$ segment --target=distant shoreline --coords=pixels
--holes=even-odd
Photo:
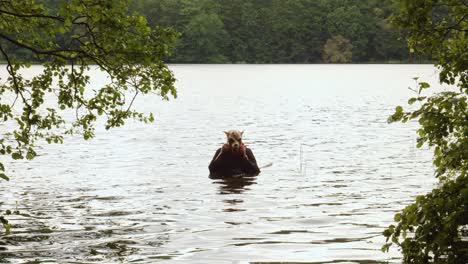
[[[404,62],[367,62],[345,63],[176,63],[164,63],[167,65],[240,65],[296,65],[434,65],[436,62],[425,61],[423,62],[412,63]],[[0,65],[5,65],[8,63],[5,61],[0,61]],[[29,63],[32,65],[42,65],[42,63]],[[88,64],[89,66],[93,66],[98,64]]]

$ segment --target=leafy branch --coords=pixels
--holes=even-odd
[[[447,0],[413,1],[401,0],[400,10],[394,17],[394,23],[407,32],[408,44],[419,52],[430,54],[437,60],[437,65],[440,70],[439,79],[442,84],[448,85],[450,89],[427,96],[421,95],[431,85],[425,82],[417,82],[417,88],[412,90],[418,95],[408,100],[409,105],[419,102],[419,108],[405,111],[401,106],[396,107],[394,114],[389,117],[389,122],[406,122],[410,120],[417,120],[421,127],[417,130],[417,148],[426,144],[433,149],[434,157],[435,176],[439,178],[439,186],[428,194],[418,196],[415,202],[404,208],[402,212],[395,215],[394,220],[397,225],[390,225],[383,233],[388,242],[382,247],[382,251],[388,251],[391,245],[396,245],[402,250],[404,263],[461,263],[468,258],[468,243],[463,239],[467,236],[468,216],[468,75],[466,66],[468,62],[468,37],[465,33],[468,29],[466,18],[468,13],[468,6],[462,1]],[[438,20],[430,19],[436,15],[442,17]],[[448,26],[448,21],[456,21]]]
[[[149,28],[145,18],[137,14],[129,14],[127,0],[119,0],[110,5],[106,1],[80,0],[63,1],[56,9],[47,8],[33,0],[26,1],[0,0],[0,53],[6,61],[8,76],[0,86],[0,121],[8,129],[0,133],[0,155],[8,155],[13,159],[32,159],[36,156],[35,145],[38,140],[43,140],[49,143],[62,143],[66,134],[81,134],[85,140],[93,137],[98,116],[105,115],[107,129],[126,124],[125,120],[131,118],[146,122],[153,122],[153,113],[147,114],[133,110],[136,96],[155,92],[168,101],[170,94],[175,98],[177,94],[174,86],[175,78],[163,60],[170,55],[170,47],[175,41],[177,33],[170,29],[159,27]],[[96,65],[110,77],[110,83],[89,92],[90,78],[89,73],[90,65]],[[41,71],[31,77],[24,76],[20,70],[30,67],[32,61],[42,63]],[[10,180],[4,163],[0,163],[0,178]],[[68,110],[75,111],[75,120],[69,120],[61,116]],[[3,225],[9,233],[9,225],[4,216],[0,216]],[[13,100],[7,101],[2,94],[13,95]],[[19,56],[14,52],[19,49],[25,52],[23,56]],[[131,98],[126,97],[130,90],[134,91]]]

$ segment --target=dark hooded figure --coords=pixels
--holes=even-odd
[[[261,172],[251,149],[247,148],[242,142],[242,138],[243,132],[232,130],[225,133],[228,139],[227,143],[217,150],[210,164],[209,163],[210,178],[218,178],[238,176],[253,176],[257,175]]]

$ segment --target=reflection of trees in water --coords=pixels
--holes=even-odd
[[[256,184],[256,177],[250,177],[244,176],[246,177],[232,177],[220,179],[214,181],[215,184],[219,184],[219,193],[222,194],[238,194],[242,193],[247,190],[250,190],[245,186],[249,186],[253,184]]]

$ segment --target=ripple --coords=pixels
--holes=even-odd
[[[317,232],[306,230],[279,230],[281,231],[277,231],[270,233],[267,234],[275,234],[286,235],[298,233],[324,233],[322,232]]]
[[[109,211],[100,213],[93,214],[92,216],[97,217],[106,217],[121,216],[125,216],[139,214],[143,212],[122,211],[112,210],[113,211]]]
[[[18,214],[8,216],[13,226],[11,235],[0,235],[0,263],[152,263],[156,262],[205,263],[363,263],[400,263],[400,253],[396,251],[385,254],[378,250],[385,240],[379,233],[393,221],[393,214],[412,201],[415,196],[431,189],[434,183],[430,149],[414,149],[417,123],[387,125],[386,120],[396,105],[405,104],[408,97],[408,76],[432,76],[433,67],[426,65],[239,65],[177,65],[172,67],[178,76],[179,99],[167,103],[155,97],[137,98],[137,107],[157,113],[157,123],[151,125],[130,121],[125,126],[109,131],[98,125],[95,139],[86,142],[77,137],[67,137],[63,145],[38,144],[38,157],[31,161],[3,161],[14,174],[10,181],[0,185],[1,210],[19,210]],[[207,166],[214,152],[225,140],[222,131],[237,127],[245,130],[244,139],[252,149],[260,166],[272,162],[276,165],[263,170],[259,177],[209,180]],[[92,84],[105,83],[108,77],[98,72],[92,72]],[[386,83],[377,88],[375,83]]]

